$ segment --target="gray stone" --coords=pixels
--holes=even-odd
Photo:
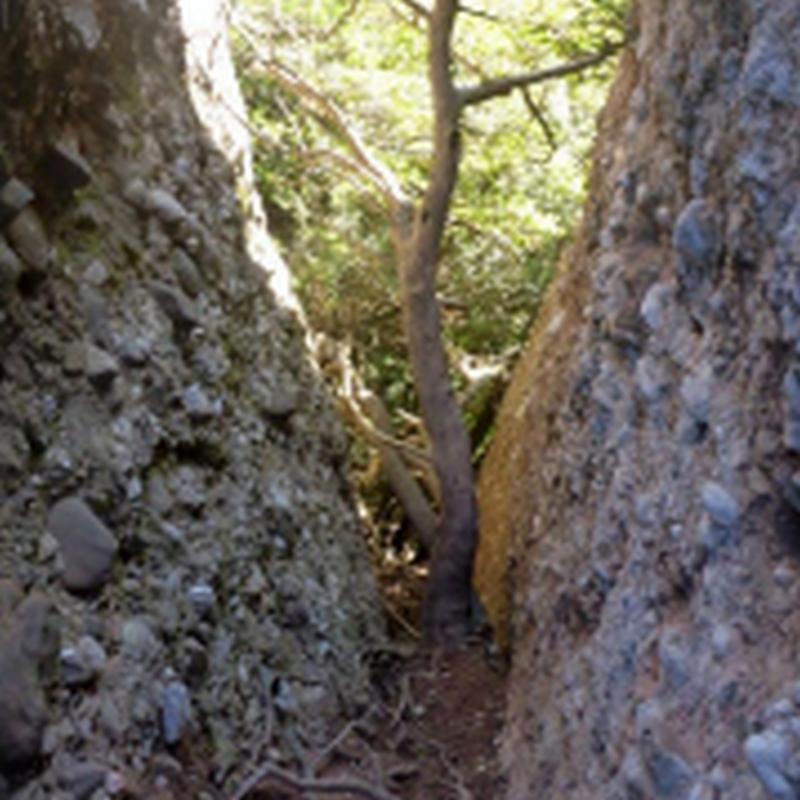
[[[183,290],[191,297],[196,297],[203,291],[204,287],[203,281],[197,265],[194,261],[183,248],[176,248],[173,254],[172,261],[173,270]]]
[[[175,745],[181,740],[191,720],[191,703],[188,689],[181,681],[173,680],[168,683],[161,694],[161,720],[162,734],[166,743],[170,745]]]
[[[786,449],[793,452],[800,452],[800,418],[790,417],[784,421],[783,440]]]
[[[152,213],[156,215],[162,222],[168,225],[175,225],[189,219],[189,213],[181,203],[167,191],[162,189],[156,188],[148,192],[145,201],[146,208]]]
[[[663,397],[669,385],[669,379],[663,363],[646,354],[637,361],[635,373],[638,387],[646,399],[653,404]]]
[[[694,773],[687,763],[677,754],[656,748],[645,759],[645,763],[653,783],[656,797],[666,800],[684,800],[694,781]]]
[[[102,36],[102,31],[94,10],[94,6],[91,0],[68,0],[62,4],[61,12],[64,19],[77,36],[78,41],[84,50],[93,51],[100,43]]]
[[[119,367],[115,358],[103,349],[88,342],[85,349],[85,363],[86,375],[95,387],[104,391],[108,389],[119,371]]]
[[[192,301],[180,290],[160,281],[149,281],[148,288],[163,312],[179,330],[186,331],[199,326],[199,315]]]
[[[117,543],[115,537],[82,500],[76,497],[71,497],[60,501],[49,511],[48,528],[59,543],[61,557],[64,564],[64,572],[63,579],[66,587],[73,591],[93,590],[103,585],[108,578],[117,548]]]
[[[86,349],[83,343],[79,342],[73,342],[65,347],[62,365],[65,374],[69,376],[75,376],[83,374],[86,364]]]
[[[107,658],[105,651],[101,645],[91,636],[83,636],[78,642],[76,646],[63,649],[60,654],[61,671],[63,680],[66,685],[72,687],[79,687],[88,685],[95,681],[105,669]]]
[[[20,605],[12,619],[5,617],[0,628],[0,771],[8,771],[26,767],[38,757],[41,751],[47,715],[40,681],[48,677],[51,662],[58,649],[58,622],[53,605],[46,597],[33,594]]]
[[[102,293],[92,286],[85,284],[80,286],[79,294],[82,308],[85,327],[92,341],[102,347],[109,347],[111,340],[110,311],[108,302]]]
[[[0,640],[0,713],[0,771],[9,771],[26,767],[38,757],[42,746],[43,735],[47,717],[42,693],[31,671],[30,664],[10,649],[5,641]]]
[[[18,606],[22,599],[23,595],[22,589],[18,582],[12,579],[0,578],[0,625],[3,621],[3,618],[10,614]]]
[[[19,256],[27,267],[42,273],[46,271],[52,258],[52,249],[45,230],[39,217],[32,207],[28,206],[21,211],[7,227],[6,236],[13,249]]]
[[[52,193],[61,198],[69,198],[76,191],[88,185],[92,179],[92,171],[88,163],[80,154],[74,144],[68,141],[51,143],[46,150],[42,159],[40,172],[46,179]]]
[[[30,446],[21,428],[0,424],[0,475],[4,474],[17,476],[23,474],[28,464],[30,456]]]
[[[681,385],[680,394],[688,412],[697,422],[706,423],[708,419],[710,411],[713,380],[713,372],[710,363],[703,362],[694,372],[686,377]]]
[[[760,733],[751,735],[745,742],[745,754],[751,768],[757,776],[766,792],[772,800],[797,800],[797,796],[786,774],[791,749],[785,738],[773,730],[767,730]]]
[[[731,527],[739,520],[740,511],[737,501],[725,488],[714,482],[706,482],[701,489],[701,496],[704,508],[714,522],[723,527]]]
[[[640,307],[640,311],[641,315],[651,330],[655,331],[662,327],[668,306],[673,298],[673,290],[667,283],[657,282],[649,288],[644,297]]]
[[[211,612],[216,604],[216,597],[213,588],[206,584],[195,584],[189,590],[189,599],[196,614],[202,618],[208,616]]]
[[[70,759],[67,763],[58,770],[58,780],[59,786],[71,795],[72,800],[89,800],[98,788],[105,785],[107,770],[103,765],[88,761],[74,761]]]
[[[721,240],[716,212],[709,202],[701,199],[694,199],[687,204],[678,216],[673,231],[672,244],[679,257],[679,273],[685,286],[690,289],[696,286],[700,274],[707,271],[716,264],[721,249]]]
[[[41,675],[47,677],[53,672],[60,643],[60,620],[53,602],[43,595],[34,592],[22,602],[15,615],[16,620],[15,635],[20,652],[36,670]]]
[[[152,660],[157,654],[159,650],[159,643],[147,622],[139,618],[132,618],[124,623],[121,633],[121,642],[120,647],[121,653],[125,658],[138,663],[146,663]]]
[[[182,395],[183,404],[190,419],[199,422],[206,421],[215,417],[219,417],[222,413],[222,403],[220,399],[210,400],[199,385],[194,384],[186,388]]]
[[[18,281],[24,270],[23,264],[15,252],[9,246],[4,236],[0,236],[0,290],[17,285]]]
[[[16,178],[12,178],[0,187],[0,229],[10,222],[27,206],[32,202],[35,196],[32,190]]]
[[[784,377],[783,384],[784,394],[786,398],[789,410],[792,415],[796,417],[800,417],[800,368],[794,366],[789,369]]]
[[[83,274],[84,279],[90,284],[97,287],[103,286],[108,279],[109,274],[108,269],[105,263],[99,259],[95,259],[87,267]]]
[[[131,337],[123,340],[119,346],[119,355],[125,365],[133,367],[141,367],[147,364],[150,357],[152,348],[150,342],[143,337]]]
[[[259,405],[266,415],[280,418],[292,415],[297,409],[299,405],[299,394],[295,386],[287,384],[269,385],[254,381],[253,388]]]

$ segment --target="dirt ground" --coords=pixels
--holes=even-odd
[[[505,693],[505,668],[482,642],[477,641],[451,652],[420,650],[408,659],[394,658],[376,668],[379,699],[358,719],[348,722],[323,750],[312,755],[307,764],[306,777],[274,769],[230,800],[303,800],[325,796],[335,800],[359,797],[368,800],[497,800],[503,796],[503,782],[499,772],[496,743],[502,724]]]
[[[478,637],[451,651],[429,649],[420,644],[418,626],[425,570],[398,563],[379,572],[380,584],[393,643],[371,655],[370,667],[375,699],[357,719],[342,720],[321,748],[300,747],[294,760],[264,763],[241,771],[234,791],[223,796],[208,785],[208,760],[198,753],[182,753],[182,786],[172,785],[167,794],[146,794],[156,800],[209,797],[215,800],[311,800],[317,798],[379,800],[500,800],[505,794],[496,747],[504,716],[507,665],[489,637]]]

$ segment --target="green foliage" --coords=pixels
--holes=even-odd
[[[489,361],[516,349],[525,337],[560,252],[579,216],[594,122],[613,68],[613,59],[596,68],[468,109],[464,125],[464,156],[441,265],[440,291],[447,344],[455,363],[466,354]],[[363,376],[393,409],[415,407],[403,344],[394,260],[387,221],[379,199],[354,173],[341,169],[327,153],[347,153],[330,125],[308,113],[256,65],[248,48],[238,48],[243,83],[253,123],[263,134],[257,153],[257,176],[274,232],[282,244],[312,326],[340,340],[350,340]],[[425,185],[430,152],[431,108],[427,78],[425,22],[402,0],[244,0],[239,4],[261,22],[263,48],[337,102],[374,154],[392,170],[412,197],[418,197]],[[463,85],[556,65],[622,40],[627,2],[615,0],[508,0],[500,5],[483,0],[467,0],[459,16],[454,45],[458,82]]]

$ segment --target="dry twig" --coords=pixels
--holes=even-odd
[[[231,800],[243,800],[261,783],[267,780],[272,780],[289,788],[305,794],[348,794],[368,800],[400,800],[396,796],[381,789],[354,778],[346,778],[329,780],[310,778],[303,778],[279,767],[271,762],[267,762],[243,784],[232,797]]]

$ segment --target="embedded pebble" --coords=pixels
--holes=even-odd
[[[761,782],[763,787],[772,800],[796,800],[796,795],[787,775],[790,748],[785,738],[777,732],[770,730],[766,730],[760,733],[751,735],[746,741],[744,748],[746,757],[751,767]]]
[[[105,669],[107,658],[104,648],[92,637],[84,635],[75,647],[64,648],[61,652],[60,656],[62,675],[65,685],[72,687],[81,687],[92,683]]]
[[[738,504],[731,494],[719,484],[714,482],[706,482],[703,486],[701,492],[702,501],[705,509],[714,522],[724,527],[729,527],[735,524],[739,518],[740,512]]]
[[[63,580],[66,587],[73,591],[80,591],[97,589],[105,583],[108,578],[117,548],[116,538],[103,523],[82,500],[76,497],[71,497],[60,501],[51,509],[48,519],[48,528],[59,544],[61,557],[64,564]]]
[[[168,683],[161,694],[161,718],[162,734],[166,743],[170,745],[177,744],[181,739],[191,719],[191,703],[188,689],[182,682],[174,680]]]

